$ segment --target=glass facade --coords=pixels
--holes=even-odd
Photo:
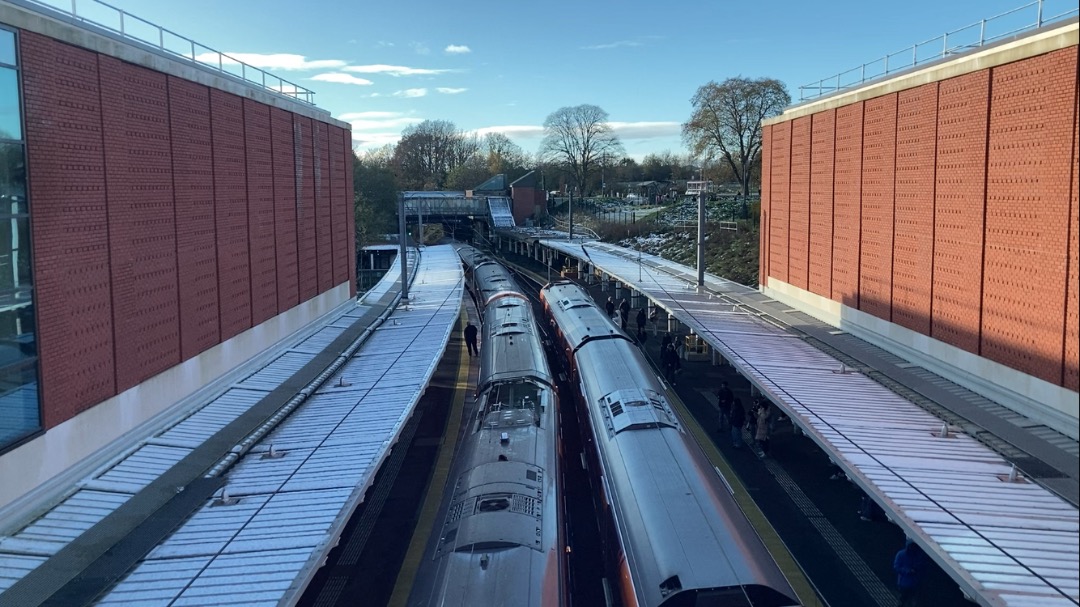
[[[0,451],[40,429],[41,421],[38,394],[37,354],[33,300],[29,209],[27,195],[25,149],[23,138],[16,37],[15,32],[0,28]]]

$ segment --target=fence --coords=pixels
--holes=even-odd
[[[861,85],[866,82],[952,55],[959,54],[1005,38],[1074,16],[1080,12],[1074,0],[1038,0],[919,43],[827,78],[799,87],[801,102]]]

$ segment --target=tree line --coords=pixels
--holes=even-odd
[[[464,190],[473,188],[494,175],[505,174],[509,183],[531,170],[540,171],[545,189],[575,192],[580,195],[609,194],[619,182],[707,179],[722,183],[737,183],[745,196],[760,179],[762,120],[780,114],[791,98],[782,82],[768,78],[750,79],[739,77],[701,85],[690,100],[692,108],[689,120],[682,125],[682,138],[689,151],[685,155],[668,151],[646,155],[640,162],[627,156],[605,110],[595,105],[566,106],[553,112],[544,120],[544,133],[537,154],[529,154],[502,133],[472,134],[445,120],[428,120],[406,128],[398,142],[355,156],[354,171],[358,244],[371,242],[374,235],[393,231],[398,190]]]

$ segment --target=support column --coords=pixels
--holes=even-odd
[[[601,273],[601,291],[606,293],[609,289],[610,285],[610,280],[608,274]]]

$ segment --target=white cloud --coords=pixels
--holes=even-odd
[[[633,47],[642,46],[641,42],[634,40],[621,40],[613,42],[579,47],[583,50],[603,50],[624,47]]]
[[[434,75],[445,73],[451,71],[446,69],[433,69],[381,64],[372,64],[368,65],[354,65],[343,67],[342,70],[348,72],[370,74],[385,74],[393,76]]]
[[[354,131],[360,130],[367,131],[380,129],[395,128],[403,127],[421,122],[421,119],[412,117],[399,117],[395,118],[370,120],[352,120],[350,123]]]
[[[646,121],[636,122],[613,122],[608,123],[614,132],[620,139],[629,140],[651,139],[676,136],[681,136],[681,124],[677,122]],[[543,136],[543,127],[539,125],[505,125],[479,128],[472,132],[481,136],[493,132],[499,132],[513,138],[528,139],[535,139]]]
[[[650,122],[646,121],[638,122],[617,122],[613,121],[608,123],[614,133],[622,139],[632,140],[637,139],[648,139],[677,136],[681,135],[681,122]]]
[[[459,88],[441,87],[437,87],[436,90],[438,93],[450,95],[459,94],[467,91],[467,88]]]
[[[454,45],[452,44],[445,47],[444,52],[448,54],[464,54],[471,53],[471,49],[466,45]]]
[[[337,83],[358,85],[365,86],[373,84],[372,81],[349,74],[337,72],[326,73],[318,74],[312,77],[311,80]]]
[[[338,119],[349,122],[354,131],[364,131],[383,130],[402,127],[421,122],[423,120],[414,116],[409,116],[401,112],[391,111],[364,111],[341,114]]]
[[[473,132],[480,136],[495,132],[501,133],[513,138],[520,138],[524,139],[539,138],[543,135],[543,126],[521,125],[505,125],[499,126],[484,127],[477,129]]]
[[[423,97],[427,95],[428,91],[426,88],[412,88],[394,92],[392,96],[398,97],[413,98]]]
[[[229,52],[220,57],[221,62],[225,65],[236,65],[241,62],[257,68],[273,71],[282,71],[328,69],[339,68],[348,64],[344,61],[335,59],[317,60],[309,60],[306,56],[294,54],[281,53],[271,54]],[[215,52],[197,54],[194,59],[199,62],[215,65],[219,63],[219,54]]]
[[[430,50],[425,44],[418,42],[410,42],[410,47],[418,54],[422,55],[426,55],[430,54]]]
[[[401,112],[385,111],[364,111],[360,112],[352,112],[341,114],[336,118],[343,121],[372,119],[387,118],[392,118],[400,116]]]
[[[358,149],[370,149],[380,147],[387,144],[395,144],[401,137],[400,133],[388,132],[379,132],[375,133],[363,132],[354,132],[352,134],[352,138]]]

